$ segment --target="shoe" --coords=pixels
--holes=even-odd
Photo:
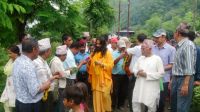
[[[119,107],[118,110],[123,111],[126,109],[123,107]]]
[[[168,107],[168,110],[171,110],[171,107]]]

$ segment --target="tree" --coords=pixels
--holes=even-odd
[[[6,1],[8,0],[4,0],[0,2],[0,14],[0,20],[2,20],[0,23],[0,32],[4,32],[0,34],[0,41],[2,45],[13,44],[18,38],[20,36],[24,33],[29,33],[33,36],[37,37],[45,36],[52,37],[52,39],[55,39],[64,33],[69,33],[67,34],[74,36],[72,37],[76,37],[80,36],[78,32],[82,29],[86,27],[82,19],[79,8],[78,6],[80,2],[69,2],[65,0],[55,0],[51,1],[47,0],[12,0]],[[28,24],[32,23],[37,20],[37,24],[33,24],[30,28]]]
[[[103,31],[98,31],[102,28],[108,29],[111,28],[112,25],[114,21],[114,11],[112,7],[110,7],[109,3],[108,5],[108,0],[85,0],[85,4],[86,8],[84,11],[85,16],[88,26],[90,26],[90,31],[92,31],[93,35],[96,36],[102,35],[101,32]],[[109,32],[107,31],[106,31],[107,34]],[[106,32],[105,31],[103,32],[104,33]]]

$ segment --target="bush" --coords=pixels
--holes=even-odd
[[[3,72],[3,69],[8,60],[8,55],[5,48],[2,48],[0,45],[0,58],[1,56],[0,61],[0,80],[1,78],[0,85],[0,95],[1,95],[5,86],[6,81],[6,77]],[[0,107],[0,112],[3,112],[3,106],[1,102]]]

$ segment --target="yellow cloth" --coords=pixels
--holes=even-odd
[[[90,63],[88,65],[89,78],[89,82],[91,83],[93,94],[93,98],[94,112],[99,112],[112,111],[111,106],[111,98],[110,94],[112,85],[112,69],[114,65],[114,62],[111,54],[107,49],[107,51],[104,57],[102,57],[100,52],[95,54],[93,57],[91,53],[90,59]],[[104,65],[105,66],[102,66],[95,64],[95,61],[98,61]]]
[[[4,74],[8,76],[7,77],[11,75],[12,70],[13,66],[13,60],[11,58],[7,63],[4,68]]]

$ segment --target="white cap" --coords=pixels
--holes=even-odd
[[[126,49],[126,44],[124,40],[119,40],[117,43],[118,47],[120,48],[125,47]]]
[[[49,38],[46,38],[42,39],[38,41],[39,47],[39,51],[44,51],[50,48],[51,48],[50,39]]]
[[[128,42],[129,43],[130,42],[128,38],[126,37],[122,37],[119,39],[125,41],[123,42]]]
[[[159,37],[163,35],[166,36],[166,31],[163,29],[158,29],[157,31],[153,33],[154,38],[155,37]]]
[[[58,55],[62,55],[67,54],[67,49],[66,45],[64,45],[56,47],[56,54]]]
[[[83,32],[83,37],[90,37],[90,36],[89,32]]]

